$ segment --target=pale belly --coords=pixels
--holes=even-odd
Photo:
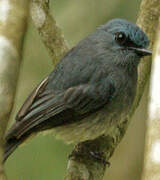
[[[119,124],[124,121],[127,114],[128,114],[129,108],[127,108],[123,107],[120,109],[119,110],[115,107],[109,108],[104,107],[104,108],[94,113],[80,121],[75,123],[69,124],[63,126],[57,127],[54,130],[55,135],[58,139],[62,139],[67,143],[75,143],[94,139],[102,135],[111,135],[115,133],[118,129]]]

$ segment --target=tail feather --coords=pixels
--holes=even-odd
[[[4,149],[3,162],[4,164],[7,159],[14,151],[19,145],[23,144],[25,140],[32,136],[36,135],[39,131],[41,131],[52,128],[52,122],[51,124],[49,120],[49,123],[48,121],[44,124],[47,126],[43,126],[43,124],[40,124],[24,133],[21,137],[15,136],[15,135],[20,128],[21,128],[21,124],[19,123],[16,124],[16,125],[11,128],[6,136],[5,140]],[[46,123],[48,122],[48,124]]]
[[[10,139],[6,140],[6,142],[4,146],[4,152],[3,159],[3,163],[5,163],[5,162],[8,158],[20,144],[21,144],[27,139],[28,135],[24,135],[26,136],[22,136],[21,138],[17,139],[15,137]]]

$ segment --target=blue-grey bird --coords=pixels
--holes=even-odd
[[[108,135],[113,133],[116,131],[116,127],[124,120],[130,109],[136,93],[137,79],[137,67],[140,61],[143,56],[151,55],[151,51],[147,49],[149,41],[145,33],[136,25],[126,20],[120,19],[114,19],[97,28],[96,31],[81,41],[66,54],[60,61],[52,72],[34,89],[21,108],[16,117],[16,121],[8,132],[6,138],[4,162],[12,152],[31,135],[35,134],[39,132],[51,129],[54,131],[55,135],[62,139],[68,143],[77,143],[88,140],[94,139],[102,135]]]

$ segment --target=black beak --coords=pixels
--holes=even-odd
[[[147,56],[152,55],[152,51],[148,49],[140,48],[135,47],[131,47],[128,49],[134,50],[139,56],[144,57],[142,56]]]

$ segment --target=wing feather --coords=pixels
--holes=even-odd
[[[20,120],[27,112],[28,114],[28,110],[30,109],[30,107],[33,103],[35,99],[43,90],[47,84],[48,82],[48,76],[32,91],[32,92],[29,97],[28,97],[19,111],[16,117],[16,120]]]
[[[70,88],[61,92],[56,92],[49,90],[45,88],[48,82],[48,78],[46,78],[32,93],[26,101],[20,110],[18,114],[16,123],[12,126],[7,135],[7,139],[14,138],[20,138],[32,130],[32,128],[34,132],[37,127],[41,127],[43,129],[52,128],[67,122],[70,123],[81,119],[85,116],[96,111],[104,106],[108,101],[112,95],[113,95],[114,91],[110,91],[111,87],[110,83],[106,80],[106,95],[104,96],[99,93],[99,87],[95,87],[92,85],[82,85]],[[60,114],[61,117],[59,118],[56,117]]]

